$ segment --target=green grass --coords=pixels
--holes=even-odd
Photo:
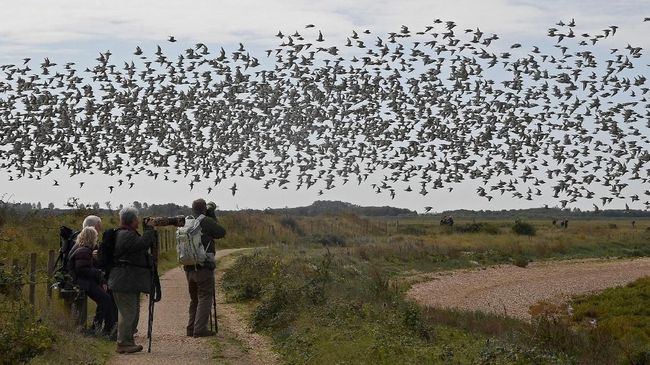
[[[282,247],[239,258],[226,272],[223,278],[223,286],[229,298],[253,304],[250,314],[252,327],[272,337],[277,351],[281,354],[283,362],[291,364],[311,364],[334,363],[346,364],[495,363],[562,363],[567,355],[525,345],[525,341],[508,341],[508,336],[526,325],[514,320],[500,319],[503,327],[500,331],[490,331],[498,320],[488,321],[481,331],[468,320],[463,327],[460,319],[447,322],[405,300],[403,288],[393,283],[381,269],[369,262],[351,255],[329,252],[322,249],[310,251]],[[251,274],[251,268],[255,268],[259,275]]]
[[[437,217],[365,218],[347,214],[312,217],[299,217],[277,214],[238,212],[218,217],[228,232],[226,238],[218,242],[218,248],[268,246],[256,253],[241,253],[219,262],[219,270],[225,270],[223,285],[230,299],[240,301],[254,328],[272,337],[276,348],[286,363],[490,363],[498,364],[557,363],[601,363],[606,359],[638,360],[643,350],[632,339],[647,340],[647,312],[636,315],[643,291],[632,289],[630,294],[617,292],[599,301],[585,297],[576,302],[576,315],[586,312],[598,317],[598,330],[546,318],[531,324],[482,314],[417,308],[404,300],[404,292],[417,274],[451,269],[509,263],[521,265],[530,261],[600,257],[637,257],[650,255],[648,220],[637,219],[636,230],[622,220],[573,220],[567,229],[552,226],[549,219],[528,221],[535,229],[535,236],[515,234],[512,229],[515,220],[456,220],[455,228],[441,227]],[[63,224],[76,228],[89,212],[76,211],[66,215],[52,216],[34,212],[22,217],[6,215],[0,221],[0,260],[5,261],[17,258],[23,266],[28,252],[38,252],[38,267],[45,267],[48,249],[58,250],[58,227]],[[54,333],[55,340],[45,352],[33,360],[39,363],[101,363],[111,354],[114,343],[70,334],[57,315],[48,315],[39,303],[39,314]],[[178,265],[172,243],[169,250],[160,254],[159,268],[161,273]],[[564,344],[552,339],[553,335],[574,333],[577,340]],[[601,356],[592,350],[591,358],[580,347],[595,347],[612,352]],[[103,217],[105,228],[115,227],[117,220],[116,214]],[[95,349],[77,355],[76,344]],[[46,285],[39,285],[40,298]]]
[[[596,295],[582,296],[574,299],[572,303],[574,310],[574,320],[587,327],[590,320],[596,320],[596,326],[612,334],[619,344],[619,349],[626,362],[645,357],[650,364],[650,276],[638,280],[624,287],[610,288]]]

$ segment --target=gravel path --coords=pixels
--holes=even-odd
[[[406,295],[422,305],[503,314],[526,320],[530,319],[529,307],[541,301],[549,301],[554,303],[565,302],[575,295],[599,291],[609,287],[621,286],[645,276],[650,276],[650,257],[631,260],[595,260],[533,263],[526,268],[509,265],[502,265],[490,268],[454,271],[428,275],[427,281],[413,285]]]
[[[188,316],[189,297],[185,275],[181,267],[177,267],[167,272],[161,277],[162,299],[155,307],[155,318],[153,328],[152,353],[147,353],[147,341],[146,336],[148,312],[148,297],[143,297],[136,343],[143,345],[145,348],[143,352],[127,355],[116,354],[108,363],[113,365],[128,364],[166,364],[213,364],[217,363],[242,364],[274,364],[275,358],[270,348],[270,341],[264,337],[250,332],[243,319],[231,305],[223,303],[221,292],[217,291],[217,306],[219,334],[211,338],[192,338],[185,335],[185,328]],[[217,258],[246,249],[217,250]],[[217,341],[221,350],[220,358],[215,357]],[[218,279],[216,288],[220,288]],[[216,277],[220,280],[220,274]]]

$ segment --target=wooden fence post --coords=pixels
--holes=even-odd
[[[49,250],[48,252],[47,275],[47,295],[46,300],[48,306],[51,302],[52,296],[52,288],[51,286],[55,268],[55,251],[53,250]]]
[[[33,311],[34,310],[36,302],[36,257],[37,259],[36,253],[31,253],[29,258],[30,262],[30,271],[29,294],[29,301],[31,306]]]

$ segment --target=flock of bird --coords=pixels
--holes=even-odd
[[[56,169],[67,169],[71,176],[100,171],[111,179],[109,190],[134,185],[133,176],[141,174],[160,180],[185,181],[191,190],[197,182],[209,181],[216,186],[226,179],[244,177],[263,181],[265,188],[273,186],[327,190],[352,181],[393,197],[403,191],[426,195],[434,189],[453,189],[454,185],[471,179],[480,183],[476,194],[488,200],[504,194],[531,201],[547,191],[564,207],[580,199],[592,199],[596,210],[620,198],[634,207],[650,208],[650,193],[629,195],[625,189],[633,182],[647,184],[650,178],[650,106],[647,77],[650,67],[641,47],[606,48],[605,39],[615,36],[618,26],[609,26],[597,32],[580,33],[574,21],[556,23],[540,46],[502,45],[498,35],[475,29],[459,29],[455,22],[437,19],[429,26],[415,31],[406,26],[380,37],[367,30],[352,31],[341,46],[327,43],[323,34],[310,23],[300,32],[276,35],[279,45],[256,56],[243,45],[229,52],[199,43],[175,55],[167,55],[159,45],[152,55],[137,47],[131,60],[112,63],[111,51],[101,52],[95,65],[82,70],[73,63],[58,64],[47,58],[39,64],[27,58],[20,63],[0,65],[0,162],[12,180],[23,178],[42,179]],[[233,196],[238,189],[236,183],[231,188]],[[178,42],[172,35],[167,42]]]

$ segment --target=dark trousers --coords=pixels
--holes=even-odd
[[[188,334],[198,334],[208,331],[209,316],[212,308],[215,286],[214,270],[210,269],[200,269],[196,271],[187,271],[186,275],[190,297],[189,316],[187,328]]]
[[[93,321],[96,329],[98,325],[104,324],[104,332],[109,333],[115,325],[117,318],[113,309],[114,303],[112,296],[103,290],[103,289],[99,284],[88,281],[83,283],[81,279],[79,282],[80,287],[85,290],[86,294],[97,304],[97,310],[95,318]]]
[[[106,308],[103,306],[97,305],[96,312],[93,321],[94,329],[103,328],[103,332],[109,335],[114,328],[117,321],[118,314],[113,295],[111,290],[106,291],[110,298],[110,305]],[[112,321],[107,320],[108,317],[106,313],[103,313],[107,310],[110,311],[110,317]]]

